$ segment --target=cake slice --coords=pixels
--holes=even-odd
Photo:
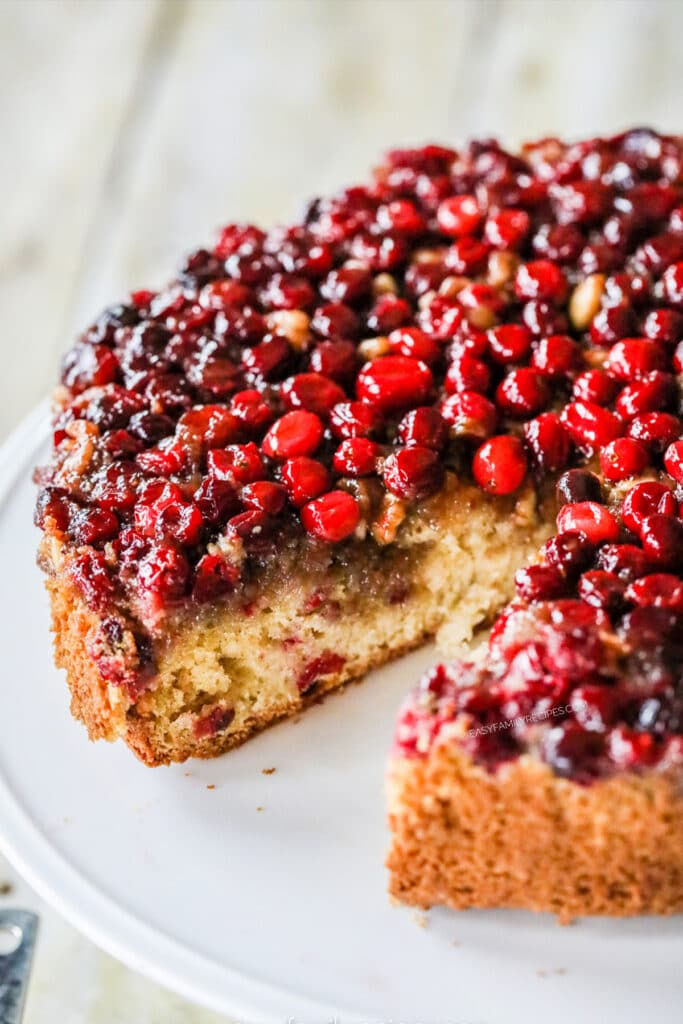
[[[621,479],[661,471],[662,452],[681,435],[676,375],[683,362],[675,349],[683,334],[682,139],[639,130],[573,145],[548,138],[510,154],[490,139],[471,143],[460,152],[439,145],[391,151],[368,183],[313,201],[298,224],[265,232],[251,225],[228,224],[211,247],[190,253],[173,281],[159,292],[137,291],[106,311],[82,334],[65,358],[56,401],[51,463],[38,472],[40,556],[51,598],[57,660],[67,671],[73,710],[94,738],[122,738],[149,764],[217,754],[331,689],[437,634],[451,647],[466,639],[511,596],[514,570],[529,560],[554,526],[554,480],[564,469],[597,463],[601,448]]]
[[[582,914],[624,915],[683,912],[683,557],[683,531],[669,480],[637,483],[622,505],[596,505],[588,522],[585,502],[563,506],[558,518],[562,530],[544,546],[540,562],[517,574],[518,596],[495,624],[484,659],[439,667],[427,674],[401,711],[389,774],[389,811],[392,845],[388,860],[391,893],[401,901],[422,906],[442,903],[454,908],[509,907],[555,912],[563,922]],[[621,529],[635,532],[628,543],[615,543]]]

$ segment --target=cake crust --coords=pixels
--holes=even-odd
[[[683,912],[683,780],[680,772],[625,773],[584,786],[556,776],[549,767],[526,755],[492,773],[472,762],[467,753],[450,742],[438,743],[426,758],[393,758],[388,773],[388,804],[392,843],[387,860],[390,894],[400,902],[425,908],[442,904],[457,910],[472,908],[509,908],[554,912],[563,924],[583,915],[629,916],[643,914],[671,914]]]

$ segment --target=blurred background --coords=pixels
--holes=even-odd
[[[510,144],[549,133],[577,137],[647,123],[670,132],[683,132],[683,1],[673,0],[0,0],[0,344],[2,354],[0,440],[53,385],[60,355],[72,336],[103,307],[135,287],[160,285],[171,273],[182,252],[208,240],[217,224],[239,218],[269,223],[295,217],[308,197],[359,180],[390,145],[439,140],[456,146],[470,136],[496,134]],[[28,1024],[204,1024],[219,1020],[148,984],[97,951],[44,907],[0,860],[0,903],[38,906],[44,913],[43,937],[27,1015]]]

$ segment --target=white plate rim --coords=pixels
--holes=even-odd
[[[293,1007],[299,1015],[319,1021],[341,1016],[350,1023],[362,1020],[355,1012],[322,1004],[285,988],[255,979],[243,972],[212,961],[166,935],[124,910],[80,874],[53,846],[21,805],[0,770],[0,850],[34,890],[73,926],[102,950],[131,968],[190,1001],[222,1014],[251,1021],[283,1021],[283,1006]],[[0,448],[0,513],[16,478],[30,467],[38,449],[45,441],[50,403],[45,399],[19,423]]]

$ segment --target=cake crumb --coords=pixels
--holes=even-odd
[[[257,812],[262,812],[264,809],[264,807],[260,805],[256,807]]]
[[[184,774],[185,777],[188,778],[192,776],[192,772],[186,771]]]
[[[216,788],[215,784],[207,784],[206,788],[208,789],[206,790],[215,790]]]
[[[9,881],[0,882],[0,896],[4,897],[10,895],[13,891],[13,886]]]
[[[416,923],[420,928],[425,929],[428,924],[428,918],[426,914],[418,912],[414,912],[413,918]]]
[[[459,941],[461,940],[453,939],[451,943],[452,946],[457,947],[461,946],[463,942]]]
[[[275,773],[277,768],[273,767],[269,767],[271,768],[266,768],[262,769],[262,774],[267,775],[271,775]]]

